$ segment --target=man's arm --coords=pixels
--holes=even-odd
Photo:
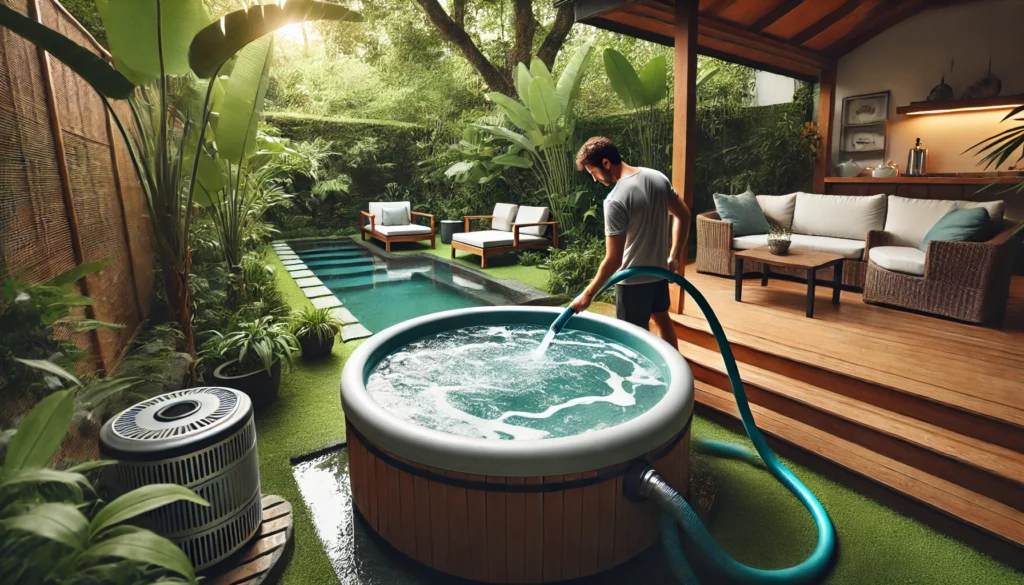
[[[578,313],[584,311],[591,303],[593,298],[608,279],[621,267],[623,254],[626,238],[626,233],[606,237],[606,253],[597,273],[591,283],[586,288],[571,304],[574,311]]]
[[[691,213],[684,201],[682,196],[673,191],[668,203],[669,214],[673,216],[673,233],[672,244],[668,261],[669,270],[674,273],[678,273],[680,258],[687,241],[691,218]]]

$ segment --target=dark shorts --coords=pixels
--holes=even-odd
[[[668,311],[670,305],[669,284],[666,279],[653,282],[627,285],[621,284],[616,285],[616,309],[618,318],[648,330],[651,314]]]

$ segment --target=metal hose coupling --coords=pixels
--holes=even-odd
[[[642,460],[638,460],[633,463],[627,472],[623,484],[624,495],[631,501],[639,503],[652,498],[657,504],[662,505],[669,503],[678,493],[666,482],[662,478],[650,464]]]

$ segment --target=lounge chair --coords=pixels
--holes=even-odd
[[[363,222],[360,239],[365,240],[368,235],[385,243],[386,252],[391,252],[391,243],[396,242],[408,242],[430,240],[432,249],[436,249],[436,240],[435,217],[431,214],[413,211],[409,202],[372,202],[368,203],[369,211],[360,211]],[[415,217],[430,218],[430,226],[420,225],[412,222]]]
[[[495,206],[492,215],[476,215],[464,216],[465,232],[454,234],[451,246],[451,256],[454,260],[457,249],[481,256],[481,268],[487,268],[488,257],[497,254],[513,252],[521,249],[558,247],[558,222],[548,220],[551,211],[546,207],[521,206],[500,203]],[[475,219],[491,219],[491,230],[471,232],[471,221]],[[549,226],[551,230],[551,238],[546,237]]]

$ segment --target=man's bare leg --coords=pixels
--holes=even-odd
[[[663,312],[653,313],[652,317],[659,330],[659,336],[673,347],[678,348],[678,342],[672,321],[667,311]]]

